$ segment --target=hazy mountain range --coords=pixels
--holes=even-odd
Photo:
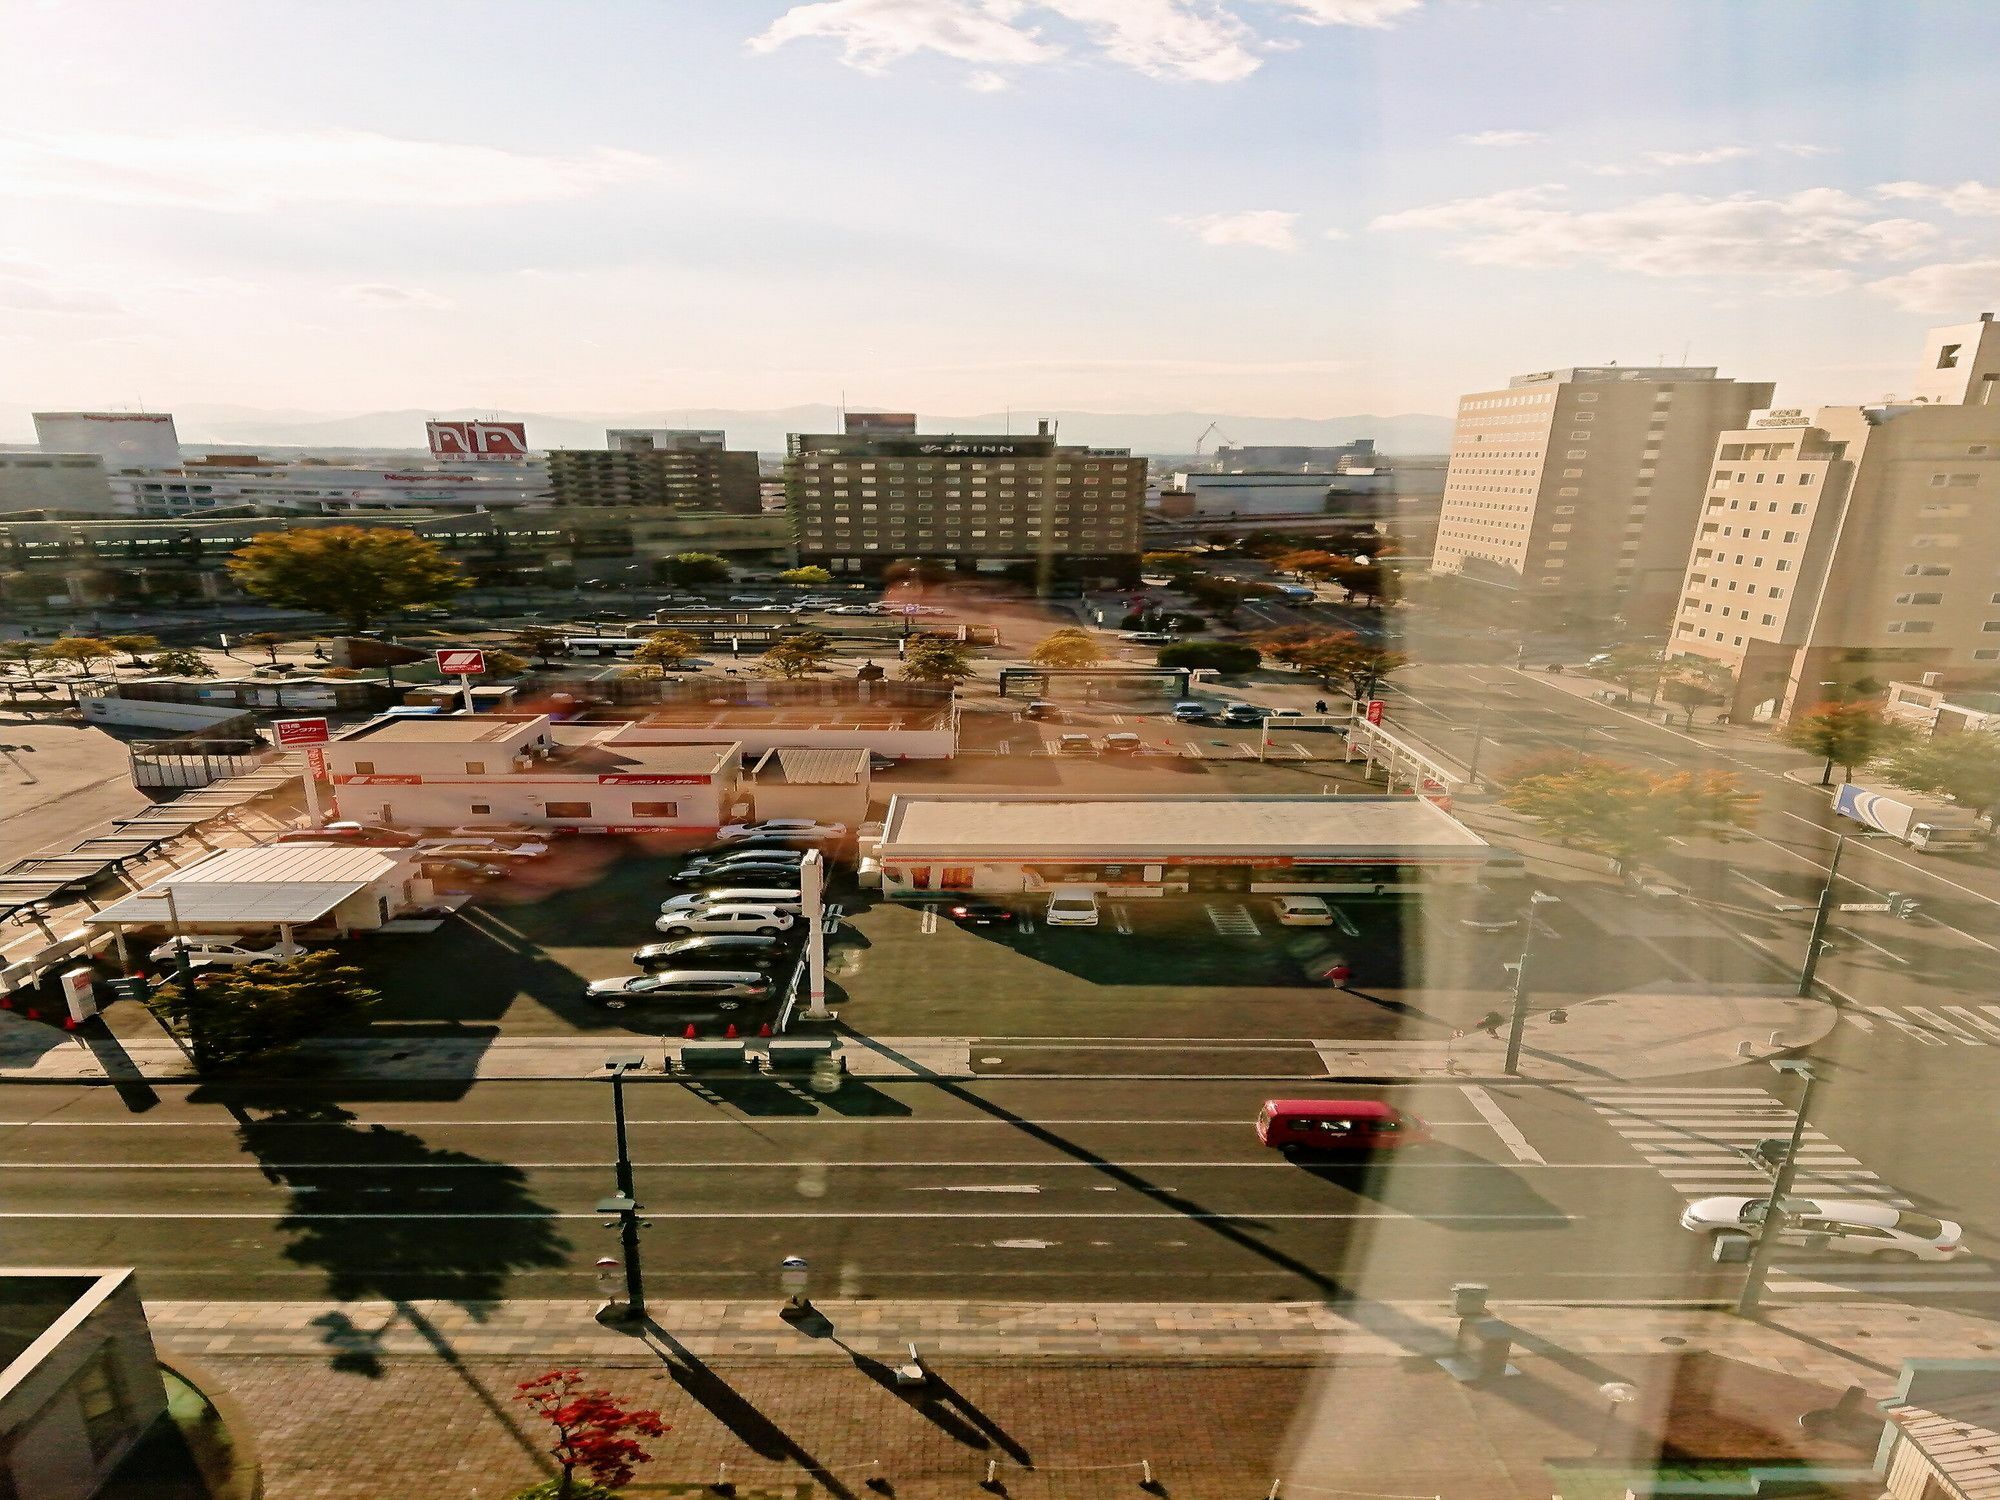
[[[191,447],[212,444],[242,447],[421,450],[426,418],[479,418],[524,421],[531,447],[602,447],[607,427],[722,428],[734,447],[753,447],[771,456],[783,455],[787,433],[839,431],[839,411],[831,405],[806,405],[770,410],[687,409],[664,412],[548,413],[470,410],[391,410],[349,414],[190,404],[172,407],[181,441]],[[1187,455],[1212,423],[1205,452],[1226,441],[1238,444],[1335,445],[1370,436],[1385,454],[1443,453],[1449,445],[1450,420],[1425,414],[1276,418],[1193,412],[1146,413],[1025,410],[957,416],[919,415],[920,432],[1030,432],[1039,417],[1054,420],[1063,441],[1129,449],[1148,454]],[[0,411],[0,426],[31,441],[28,413]]]

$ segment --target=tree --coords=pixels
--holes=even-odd
[[[110,642],[97,638],[84,636],[60,637],[40,648],[37,654],[42,661],[70,665],[87,676],[96,663],[111,659],[116,653]]]
[[[789,680],[801,679],[823,669],[833,654],[831,641],[823,632],[808,630],[784,637],[767,649],[761,656],[758,670],[764,675]]]
[[[1405,664],[1402,657],[1352,632],[1305,629],[1268,632],[1256,639],[1270,657],[1317,679],[1323,684],[1340,686],[1356,699],[1371,695],[1377,683]]]
[[[1642,689],[1648,690],[1656,699],[1663,676],[1661,654],[1657,649],[1641,645],[1629,645],[1613,649],[1606,661],[1589,669],[1592,675],[1622,687],[1628,703],[1632,701],[1636,692]]]
[[[730,576],[727,561],[717,554],[695,551],[677,553],[666,559],[661,566],[667,581],[676,586],[691,586],[726,581]]]
[[[511,644],[530,653],[541,665],[549,665],[554,652],[562,643],[565,637],[563,632],[546,626],[527,626],[516,632],[512,638]]]
[[[257,632],[244,637],[242,643],[248,646],[266,651],[269,665],[274,667],[278,665],[277,647],[283,643],[285,638],[279,634],[271,632]]]
[[[1051,633],[1035,646],[1027,658],[1033,664],[1046,667],[1069,668],[1089,667],[1103,660],[1104,651],[1096,639],[1079,627],[1063,627]]]
[[[1176,643],[1159,649],[1155,662],[1160,667],[1211,669],[1226,675],[1238,675],[1256,670],[1263,656],[1255,646],[1236,642],[1205,641]]]
[[[1350,600],[1358,599],[1377,605],[1385,595],[1392,575],[1376,561],[1363,562],[1354,558],[1341,558],[1326,576],[1349,594]]]
[[[488,675],[498,677],[517,677],[530,670],[532,664],[527,658],[509,651],[488,649],[483,653]]]
[[[40,689],[38,672],[42,662],[41,652],[43,648],[27,641],[0,641],[0,663],[6,663],[10,671],[17,665],[35,688]]]
[[[1910,737],[1906,727],[1883,718],[1871,704],[1858,702],[1826,702],[1794,718],[1780,734],[1784,743],[1825,759],[1820,785],[1830,785],[1834,765],[1844,768],[1844,780],[1851,782],[1854,768],[1892,752]]]
[[[158,674],[188,678],[212,678],[219,674],[198,652],[183,648],[168,648],[155,654],[151,663],[151,670]]]
[[[649,635],[633,654],[634,663],[656,666],[665,669],[676,669],[700,650],[701,642],[691,633],[678,630],[664,630]]]
[[[1874,767],[1896,784],[1916,791],[1948,796],[1985,817],[2000,803],[2000,738],[1986,733],[1949,733],[1924,740],[1910,740],[1885,753]]]
[[[832,575],[826,568],[810,565],[806,565],[782,571],[778,576],[778,582],[795,585],[822,586],[831,583]]]
[[[1686,728],[1692,729],[1694,712],[1697,707],[1726,701],[1727,692],[1734,680],[1732,674],[1721,664],[1694,657],[1683,657],[1666,663],[1660,672],[1655,691],[1684,712]]]
[[[1193,572],[1199,567],[1199,559],[1196,554],[1181,550],[1148,551],[1142,554],[1141,565],[1144,569],[1172,576]]]
[[[1758,802],[1733,773],[1710,772],[1661,775],[1601,760],[1586,760],[1569,769],[1524,777],[1509,784],[1499,799],[1504,806],[1538,820],[1557,841],[1595,852],[1622,866],[1657,854],[1672,837],[1748,826]]]
[[[908,681],[959,684],[974,675],[970,644],[939,635],[919,634],[909,638],[905,646],[900,675]]]
[[[190,991],[175,980],[150,994],[146,1004],[163,1025],[185,1043],[197,1071],[204,1073],[287,1049],[316,1034],[360,1019],[379,997],[361,983],[364,976],[332,950],[316,950],[279,962],[198,972]]]
[[[359,633],[394,611],[442,605],[471,582],[433,540],[399,528],[342,528],[275,530],[262,533],[230,555],[226,568],[243,591],[270,604],[328,614],[342,621],[351,633]]]
[[[108,637],[105,643],[127,654],[130,665],[136,669],[143,668],[148,664],[142,659],[141,653],[158,651],[163,644],[158,637],[150,634],[126,634]]]
[[[579,1369],[556,1369],[517,1385],[517,1397],[550,1427],[548,1451],[560,1470],[552,1486],[536,1488],[556,1500],[583,1500],[575,1479],[579,1471],[587,1475],[592,1489],[601,1494],[631,1483],[637,1466],[652,1459],[639,1439],[663,1437],[670,1429],[656,1410],[624,1407],[608,1390],[582,1388],[584,1377]]]

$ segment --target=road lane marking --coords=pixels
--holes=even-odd
[[[1396,1210],[1345,1212],[1268,1212],[1251,1208],[1235,1212],[1181,1211],[1026,1211],[999,1215],[972,1211],[847,1210],[690,1210],[652,1211],[656,1216],[684,1220],[979,1220],[1143,1220],[1165,1222],[1295,1221],[1300,1222],[1410,1220],[1427,1223],[1502,1222],[1550,1223],[1580,1221],[1587,1216],[1557,1212],[1421,1214]],[[133,1220],[137,1221],[242,1220],[333,1221],[410,1220],[453,1222],[481,1220],[603,1220],[597,1211],[416,1211],[295,1213],[280,1211],[40,1211],[0,1210],[0,1220]]]
[[[1517,1161],[1545,1165],[1545,1160],[1507,1116],[1498,1104],[1483,1087],[1468,1084],[1462,1086],[1462,1092],[1475,1109],[1486,1121]]]
[[[1908,1021],[1889,1009],[1878,1005],[1864,1003],[1859,1007],[1924,1045],[1935,1047],[1947,1046],[1946,1042],[1926,1029]]]
[[[1975,1013],[1973,1006],[1945,1005],[1939,1008],[1960,1018],[1963,1023],[1995,1039],[2000,1041],[2000,1024],[1984,1019]],[[2000,1006],[1987,1006],[1983,1009],[2000,1015]]]
[[[1850,850],[1878,855],[1911,871],[1937,881],[1989,905],[2000,906],[2000,900],[1973,889],[1892,853],[1874,843],[1851,842]],[[1831,830],[1811,819],[1785,809],[1776,809],[1784,816],[1803,823],[1824,835],[1833,835],[1838,830]],[[1990,948],[1994,945],[1981,943]]]
[[[1127,1170],[1153,1169],[1297,1172],[1291,1161],[1251,1159],[1193,1160],[1118,1157],[1101,1162],[1032,1158],[1013,1160],[942,1161],[709,1160],[703,1161],[634,1160],[635,1169],[651,1171],[738,1171],[754,1168],[788,1173],[803,1165],[833,1170],[953,1171],[1012,1169],[1037,1172],[1072,1170],[1100,1171],[1107,1165]],[[259,1173],[538,1170],[602,1170],[602,1160],[550,1161],[507,1161],[480,1163],[446,1162],[387,1165],[364,1162],[156,1162],[94,1161],[0,1163],[0,1171],[254,1171]],[[1492,1168],[1515,1170],[1511,1163],[1496,1161],[1433,1161],[1399,1160],[1393,1171],[1474,1171]],[[1619,1171],[1648,1169],[1645,1163],[1576,1161],[1550,1162],[1539,1159],[1522,1163],[1550,1170]],[[927,1187],[926,1191],[1022,1191],[1016,1187],[972,1188]],[[286,1184],[289,1191],[317,1190],[301,1185]]]
[[[1911,961],[1868,938],[1849,925],[1840,929],[1839,937],[1846,939],[1853,939],[1882,954],[1893,961],[1906,966]]]
[[[1966,1031],[1926,1007],[1912,1005],[1907,1007],[1908,1013],[1927,1025],[1969,1045],[1986,1045],[1986,1038]]]

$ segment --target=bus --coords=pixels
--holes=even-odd
[[[643,636],[625,637],[565,637],[562,643],[565,653],[572,656],[589,656],[609,658],[633,655],[646,640]]]

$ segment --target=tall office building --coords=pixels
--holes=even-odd
[[[963,571],[1013,572],[1036,581],[1101,577],[1136,580],[1148,463],[1127,450],[1061,446],[1044,421],[1035,435],[969,434],[927,436],[867,434],[791,435],[786,470],[787,503],[800,560],[845,573],[873,573],[889,562],[912,556],[947,561]]]
[[[641,506],[701,513],[759,514],[761,507],[758,455],[753,450],[728,450],[724,433],[715,430],[617,429],[608,431],[605,450],[555,449],[547,454],[549,482],[558,506]]]
[[[1542,371],[1514,377],[1506,388],[1467,395],[1459,403],[1432,571],[1457,572],[1520,591],[1570,619],[1622,619],[1629,630],[1666,625],[1672,614],[1717,434],[1740,426],[1772,397],[1772,384],[1719,378],[1714,367],[1631,368],[1604,366]]]
[[[1877,693],[1891,680],[1936,671],[1962,680],[2000,675],[2000,459],[2000,328],[1988,313],[1975,323],[1930,330],[1912,397],[1876,406],[1768,410],[1718,437],[1669,650],[1716,661],[1736,676],[1731,713],[1741,719],[1787,719],[1829,697]]]
[[[1335,473],[1345,468],[1372,468],[1377,460],[1373,438],[1361,438],[1347,444],[1334,446],[1288,445],[1225,445],[1215,450],[1214,459],[1216,471],[1226,474],[1278,471]]]

